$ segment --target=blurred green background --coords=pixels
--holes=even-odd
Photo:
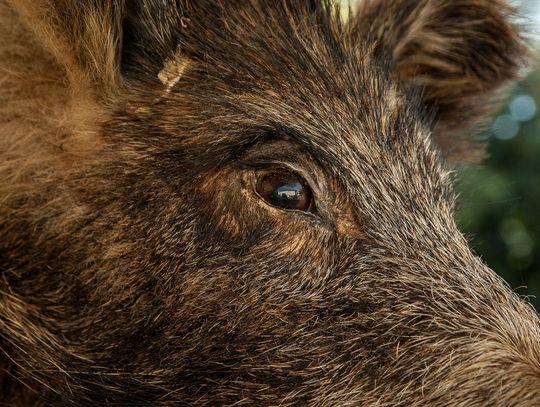
[[[490,129],[482,135],[488,142],[488,159],[480,165],[464,167],[458,170],[459,180],[457,191],[461,193],[458,220],[462,230],[469,235],[472,246],[495,271],[505,278],[511,287],[521,294],[530,296],[531,301],[540,311],[540,128],[540,118],[538,114],[537,103],[540,99],[540,71],[536,70],[515,88],[505,107],[494,119]]]
[[[471,243],[476,252],[520,294],[529,296],[530,300],[540,312],[540,117],[538,113],[538,103],[540,99],[540,70],[536,69],[523,81],[515,87],[504,108],[494,119],[490,127],[482,136],[487,139],[489,157],[480,165],[470,166],[458,169],[459,181],[457,188],[460,193],[460,210],[458,214],[458,221],[463,231],[469,235]]]
[[[513,88],[502,109],[493,119],[491,125],[480,137],[488,142],[488,159],[479,165],[465,167],[458,170],[459,180],[457,188],[460,195],[460,210],[457,218],[461,228],[470,238],[471,245],[490,267],[500,274],[517,293],[528,296],[530,300],[540,312],[540,116],[538,111],[540,104],[540,70],[537,66],[523,81]],[[540,18],[540,1],[536,0],[514,1],[520,6],[529,26],[532,40],[538,50]],[[536,60],[540,62],[540,52],[536,50]]]

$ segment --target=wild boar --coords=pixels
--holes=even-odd
[[[0,298],[1,402],[7,406],[92,406],[255,405],[378,406],[445,405],[540,406],[540,325],[538,315],[473,253],[454,222],[455,201],[450,164],[480,156],[472,135],[495,108],[501,89],[517,78],[528,59],[527,47],[513,9],[502,0],[364,0],[346,19],[329,1],[309,0],[0,0]]]

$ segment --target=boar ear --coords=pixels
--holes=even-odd
[[[7,0],[19,14],[21,18],[34,33],[45,49],[51,53],[65,70],[71,86],[81,88],[92,89],[98,98],[106,97],[116,91],[119,84],[119,49],[121,38],[121,29],[123,9],[123,0],[91,0],[87,1],[71,0]]]
[[[462,160],[471,159],[470,155],[478,153],[471,134],[498,108],[497,101],[500,89],[510,81],[517,78],[528,57],[528,52],[515,19],[515,10],[502,0],[362,0],[352,23],[354,30],[375,44],[375,52],[384,58],[390,57],[395,76],[408,85],[421,87],[425,106],[430,111],[435,112],[434,132],[435,140],[452,160]],[[466,136],[470,141],[464,143]]]

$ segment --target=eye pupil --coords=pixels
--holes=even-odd
[[[266,174],[260,178],[257,187],[258,194],[268,203],[273,206],[289,210],[310,211],[312,204],[312,193],[306,182],[298,175],[287,171],[279,171]]]

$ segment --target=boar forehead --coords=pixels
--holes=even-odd
[[[150,116],[174,141],[163,149],[176,148],[175,143],[180,143],[184,156],[196,157],[192,170],[203,172],[237,158],[242,150],[256,143],[278,138],[285,138],[299,145],[317,161],[328,175],[338,179],[351,204],[359,210],[364,218],[371,217],[378,230],[390,226],[380,222],[382,218],[391,219],[411,213],[411,221],[421,211],[425,217],[433,217],[433,212],[442,212],[446,222],[452,207],[451,181],[430,141],[430,115],[420,106],[418,90],[407,89],[390,76],[391,66],[384,54],[375,54],[368,38],[348,31],[329,11],[317,21],[296,21],[271,9],[255,23],[244,19],[242,13],[227,19],[226,29],[214,29],[211,42],[190,38],[176,47],[187,50],[165,61],[164,68],[176,73],[176,67],[182,67],[180,79],[171,78],[172,87],[167,89],[153,109],[155,114]],[[192,21],[186,30],[200,30]],[[418,220],[409,225],[419,225]]]

